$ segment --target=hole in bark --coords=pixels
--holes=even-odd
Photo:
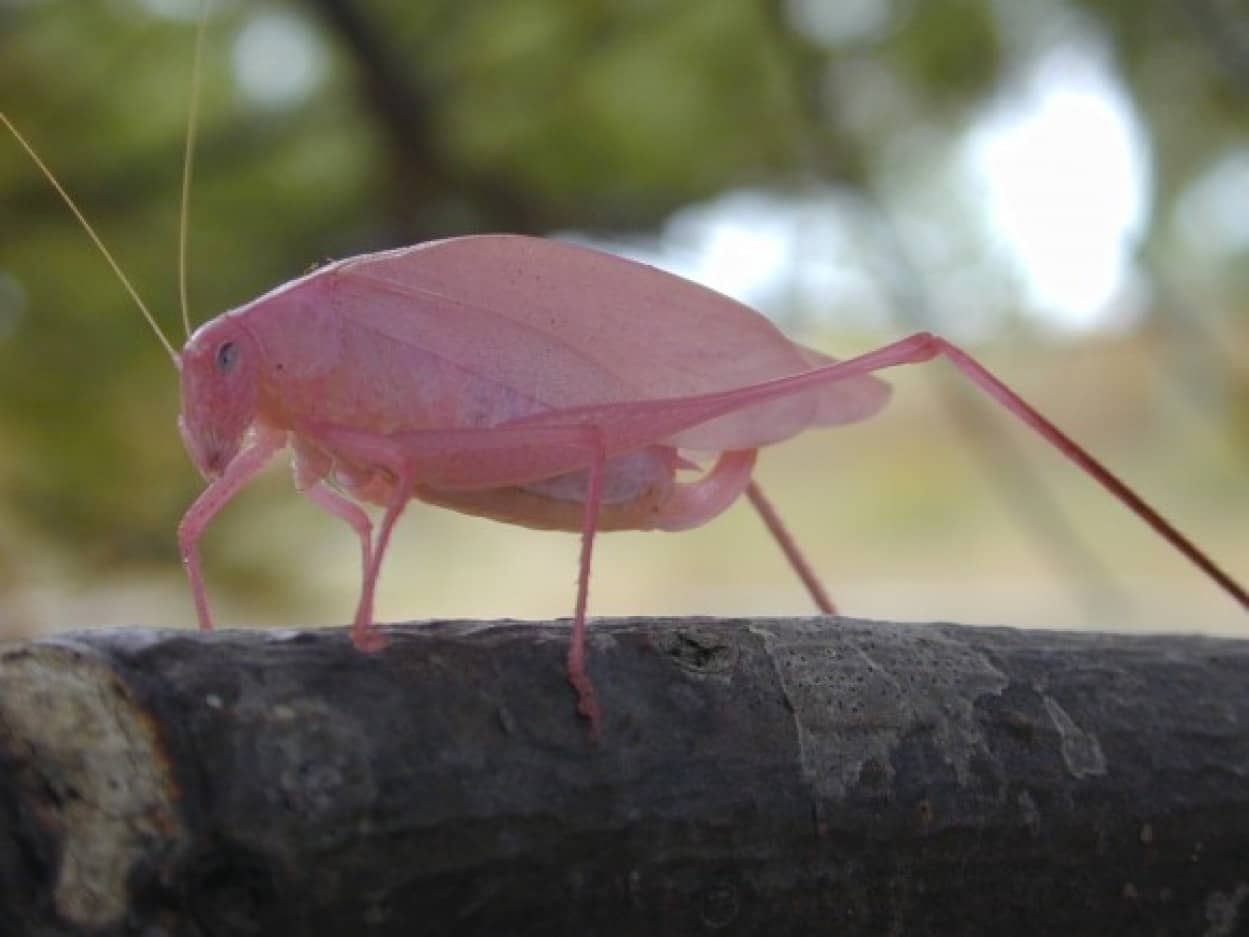
[[[732,668],[736,658],[736,648],[731,644],[726,643],[717,636],[704,635],[689,631],[671,632],[662,642],[663,650],[675,663],[687,670],[708,673],[719,673]]]

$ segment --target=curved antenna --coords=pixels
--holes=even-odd
[[[77,205],[36,152],[4,113],[0,110],[0,119],[31,158],[75,216],[100,251],[137,305],[160,342],[176,365],[180,360],[176,350],[160,328],[155,319],[119,265]]]
[[[187,339],[191,334],[187,279],[187,269],[190,191],[200,95],[203,50],[207,23],[208,0],[201,0],[199,17],[194,48],[187,127],[183,166],[179,226],[178,281],[182,320]]]

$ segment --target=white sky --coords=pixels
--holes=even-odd
[[[1149,170],[1146,144],[1130,104],[1097,50],[1081,44],[1057,48],[1041,59],[1021,87],[1004,96],[967,136],[967,157],[983,189],[986,218],[1007,256],[1022,275],[1026,303],[1061,326],[1080,328],[1102,325],[1115,311],[1115,303],[1130,285],[1131,253],[1148,217]]]
[[[1249,145],[1243,144],[1235,147],[1215,161],[1213,165],[1185,194],[1179,205],[1179,221],[1185,238],[1202,252],[1228,255],[1249,250]]]
[[[240,31],[234,42],[233,53],[234,77],[243,96],[251,102],[267,108],[286,108],[301,103],[315,92],[325,77],[327,67],[326,56],[318,35],[303,18],[282,11],[266,11],[254,16]]]

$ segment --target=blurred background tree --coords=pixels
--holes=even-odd
[[[1249,18],[1237,4],[1206,0],[1138,4],[1108,0],[530,0],[512,5],[461,0],[312,0],[270,4],[220,0],[210,5],[190,232],[192,314],[205,320],[327,259],[446,235],[498,230],[578,237],[695,277],[760,307],[796,336],[843,357],[922,326],[971,344],[1045,412],[1092,446],[1242,578],[1249,578],[1249,315]],[[899,401],[872,424],[805,439],[766,455],[762,474],[850,613],[1038,625],[1243,626],[1241,613],[1036,441],[948,381],[935,364],[930,374],[898,375]],[[177,440],[175,375],[120,287],[15,143],[0,144],[0,628],[10,634],[87,624],[189,621],[173,536],[178,517],[201,487]],[[0,4],[0,106],[31,136],[172,332],[177,329],[177,204],[197,6],[195,0],[23,0]],[[414,509],[384,581],[382,616],[567,614],[576,552],[572,540]],[[239,500],[208,537],[209,576],[227,622],[343,621],[356,586],[353,537],[284,490],[280,472]],[[604,541],[591,602],[596,612],[803,612],[804,597],[749,514],[735,511],[708,530],[680,537],[621,535]]]

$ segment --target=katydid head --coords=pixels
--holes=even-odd
[[[218,478],[241,448],[246,432],[255,419],[258,399],[259,349],[254,337],[236,321],[225,315],[202,326],[189,340],[178,358],[183,409],[177,423],[190,458],[207,480]]]

